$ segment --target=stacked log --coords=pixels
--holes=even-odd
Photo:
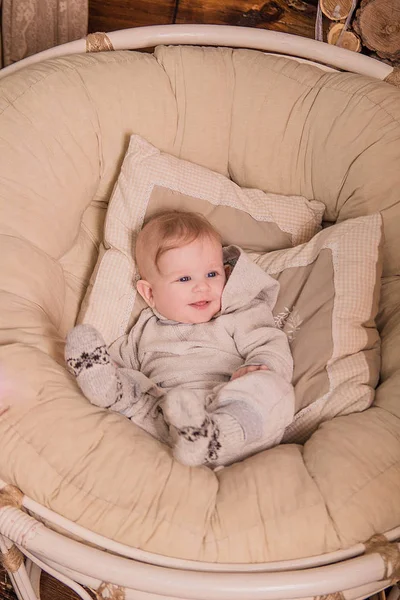
[[[354,21],[354,29],[361,38],[363,45],[370,50],[373,54],[394,66],[400,65],[400,0],[362,0]]]
[[[400,0],[356,0],[320,0],[321,11],[331,22],[327,37],[328,43],[340,46],[358,52],[362,51],[395,66],[400,65]]]
[[[353,31],[349,30],[344,30],[344,23],[334,23],[330,28],[328,33],[327,40],[329,44],[338,45],[340,39],[340,46],[346,49],[354,51],[359,52],[361,51],[362,47],[360,39]]]

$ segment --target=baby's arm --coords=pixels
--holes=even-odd
[[[96,406],[118,410],[115,406],[121,401],[123,384],[116,365],[111,358],[104,340],[99,332],[90,325],[85,324],[74,327],[67,336],[65,351],[65,357],[68,368],[75,375],[78,384],[85,396]]]
[[[135,370],[139,370],[140,366],[137,353],[137,342],[134,329],[134,327],[128,335],[123,335],[110,345],[108,349],[111,357],[118,366],[128,368]]]
[[[153,314],[150,309],[146,309],[141,312],[138,320],[127,335],[124,335],[120,337],[111,344],[108,349],[111,357],[117,365],[131,370],[140,371],[140,366],[139,351],[138,347],[145,328],[149,320],[152,318]]]
[[[138,371],[139,366],[134,342],[130,340],[135,336],[133,332],[118,339],[115,343],[114,353],[115,361],[111,355],[102,335],[91,325],[83,324],[73,328],[67,336],[65,351],[65,357],[68,368],[75,376],[79,387],[92,404],[118,412],[131,418],[141,407],[140,399],[144,398],[143,393],[157,387]]]
[[[158,439],[166,441],[168,437],[168,431],[161,413],[158,407],[163,393],[153,382],[139,371],[133,368],[138,364],[137,359],[130,349],[130,335],[119,339],[117,346],[119,353],[119,358],[122,363],[129,364],[132,368],[119,367],[110,355],[107,347],[100,333],[93,327],[89,325],[79,325],[70,332],[67,338],[65,353],[66,361],[70,371],[75,375],[79,387],[92,404],[120,413],[130,419],[140,427]]]
[[[243,357],[245,362],[241,369],[251,366],[258,366],[263,365],[282,376],[288,382],[292,381],[293,371],[293,361],[286,334],[275,326],[272,312],[266,303],[256,299],[248,308],[237,313],[235,323],[234,338],[238,351]]]
[[[154,383],[140,372],[140,365],[138,357],[138,341],[151,314],[147,311],[143,311],[138,321],[128,334],[119,338],[108,348],[100,333],[91,325],[85,324],[74,327],[67,336],[65,351],[65,357],[69,370],[75,375],[78,384],[84,394],[93,405],[119,412],[131,418],[142,409],[142,405],[145,400],[145,394],[149,394],[156,398],[160,397],[160,391]]]

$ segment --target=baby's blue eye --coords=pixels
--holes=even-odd
[[[208,273],[207,276],[209,278],[215,277],[217,276],[217,272],[216,271],[212,271]]]
[[[179,281],[182,282],[187,282],[191,279],[190,278],[189,276],[186,276],[179,278]]]

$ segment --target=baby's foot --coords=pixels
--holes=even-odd
[[[115,396],[111,399],[103,392],[110,387],[110,380],[116,377],[116,368],[110,357],[107,347],[100,333],[91,325],[83,324],[73,328],[67,337],[65,349],[65,357],[68,368],[75,376],[79,386],[87,398],[95,404],[99,406],[105,407],[116,400]]]
[[[237,420],[229,414],[219,414],[214,412],[210,414],[211,424],[209,430],[209,442],[206,455],[206,463],[211,467],[220,467],[235,461],[236,454],[240,455],[245,440],[243,429]]]
[[[169,426],[170,434],[170,439],[174,457],[183,464],[190,466],[196,466],[204,464],[206,461],[212,426],[211,420],[204,407],[204,394],[191,390],[180,388],[176,388],[168,392],[162,403],[162,409],[165,420]]]

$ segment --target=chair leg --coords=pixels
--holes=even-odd
[[[5,561],[5,569],[9,577],[18,598],[18,600],[40,600],[40,597],[36,595],[27,572],[24,561],[16,570],[10,570],[7,566],[7,561]],[[2,535],[0,535],[0,553],[5,556],[9,554],[9,550],[13,547],[13,543],[9,539]]]

